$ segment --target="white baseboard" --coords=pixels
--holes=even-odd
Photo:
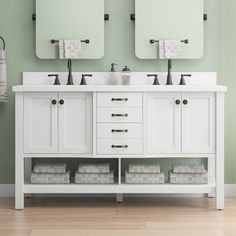
[[[15,189],[14,191],[15,185],[13,184],[0,184],[0,198],[5,198],[10,197],[10,198],[14,197],[15,193]],[[192,196],[194,195],[188,194],[175,195],[173,194],[167,194],[161,195],[155,194],[149,195],[151,194],[130,194],[132,195],[127,195],[125,196],[136,197],[145,197],[156,196],[161,197],[159,196],[166,197],[177,197],[175,196],[188,197]],[[236,197],[236,184],[225,184],[225,197]],[[101,195],[93,194],[89,194],[91,195],[85,194],[79,196],[94,197],[96,197],[101,196],[99,197],[108,196],[115,196],[113,195],[105,195],[99,194]],[[68,194],[69,195],[61,194],[55,194],[54,196],[76,196],[78,195],[74,195]],[[45,194],[45,196],[52,196],[52,195]],[[195,195],[195,196],[199,196],[201,197],[203,195]],[[44,195],[39,195],[42,196]]]
[[[15,185],[13,184],[0,184],[0,196],[1,198],[10,197],[14,197],[15,195]]]
[[[225,197],[236,197],[236,184],[225,184]]]

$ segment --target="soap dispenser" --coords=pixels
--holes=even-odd
[[[111,68],[110,72],[109,83],[110,85],[114,85],[118,84],[118,82],[117,75],[115,70],[115,66],[119,64],[111,63]]]
[[[121,75],[122,79],[122,84],[125,85],[130,85],[131,75],[131,71],[126,65],[125,67],[122,71],[122,77]]]

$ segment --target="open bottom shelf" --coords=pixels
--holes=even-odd
[[[95,184],[97,185],[91,184],[87,185],[73,184],[24,184],[24,193],[45,193],[52,194],[56,193],[81,194],[99,193],[104,194],[115,194],[119,193],[128,194],[136,194],[145,193],[149,194],[166,193],[172,194],[181,193],[197,194],[198,193],[215,193],[215,184],[197,185],[182,185],[162,184],[158,185],[152,184],[154,185],[126,184],[107,184],[101,185]]]

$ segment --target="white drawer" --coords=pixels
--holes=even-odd
[[[113,93],[107,92],[109,93],[98,93],[97,96],[97,106],[100,107],[142,107],[142,93],[132,92],[127,93],[119,92],[111,92]]]
[[[97,122],[112,123],[117,123],[132,122],[141,123],[142,121],[142,108],[98,108],[97,111]]]
[[[109,139],[97,139],[97,153],[100,154],[142,154],[143,150],[142,145],[142,139],[118,139],[111,140]]]
[[[97,138],[100,139],[142,139],[142,124],[117,124],[113,123],[115,124],[97,124]]]

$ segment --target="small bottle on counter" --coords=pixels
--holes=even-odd
[[[121,76],[122,80],[122,84],[125,85],[130,85],[131,75],[131,71],[126,65],[125,67],[122,71],[122,75]]]
[[[118,83],[117,75],[115,70],[115,66],[119,64],[111,63],[111,68],[110,73],[109,84],[112,85],[117,85]]]

